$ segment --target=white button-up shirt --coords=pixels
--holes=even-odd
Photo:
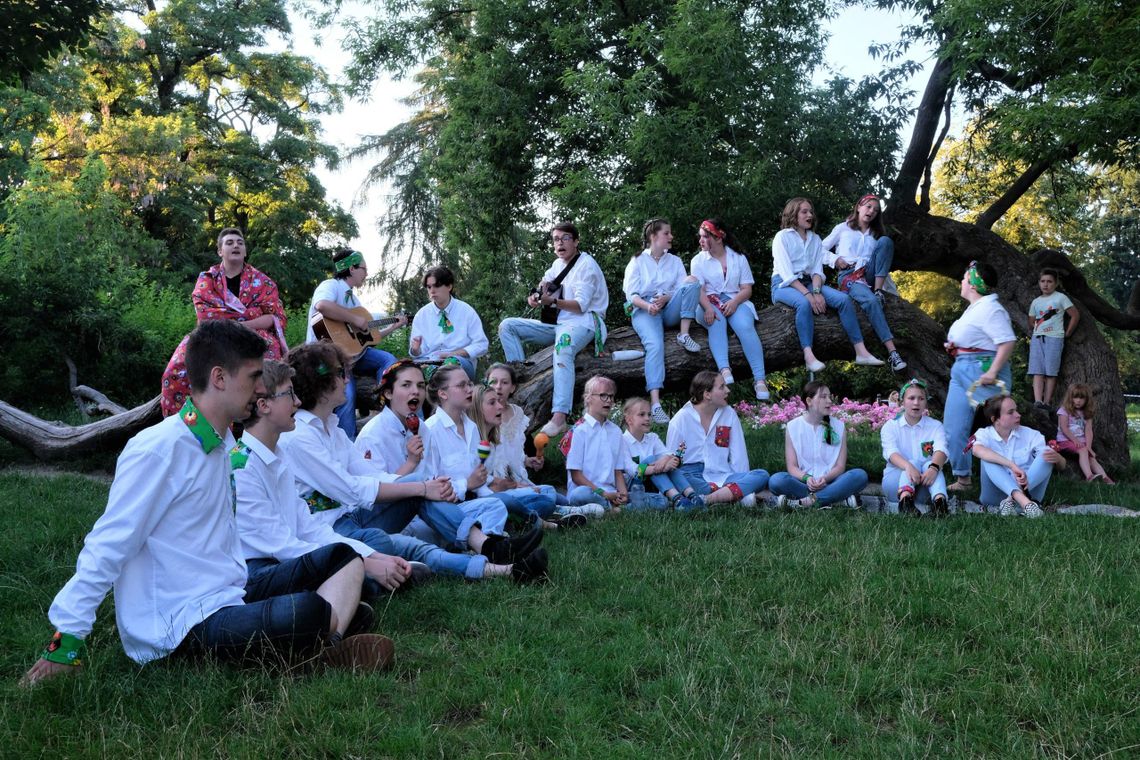
[[[802,414],[787,424],[786,431],[797,457],[799,467],[814,477],[823,477],[837,464],[845,434],[844,423],[834,415],[830,416],[831,427],[835,432],[836,445],[825,443],[823,439],[823,425],[812,426]]]
[[[814,231],[808,231],[806,240],[801,239],[797,231],[792,228],[786,228],[775,234],[772,245],[774,273],[779,276],[781,288],[789,285],[802,276],[823,275],[823,248],[819,237]]]
[[[454,491],[461,501],[465,499],[465,495],[468,490],[467,481],[471,473],[479,463],[478,446],[481,439],[477,426],[468,416],[464,415],[463,422],[464,431],[461,437],[454,420],[440,408],[421,427],[424,444],[424,455],[419,471],[427,478],[444,476],[449,477]]]
[[[381,411],[370,419],[359,432],[354,445],[360,454],[387,472],[396,473],[408,459],[407,442],[412,435],[401,418],[389,406],[385,406]]]
[[[623,466],[628,483],[637,473],[639,464],[643,464],[650,460],[654,460],[665,454],[667,450],[664,444],[656,433],[647,432],[639,442],[628,430],[623,433],[623,438],[628,454]],[[634,456],[638,458],[637,462],[634,461]]]
[[[236,444],[227,430],[221,443],[207,453],[180,415],[173,415],[133,437],[119,457],[105,512],[94,524],[78,557],[75,573],[53,600],[48,616],[59,631],[84,639],[91,631],[99,605],[113,585],[117,626],[127,656],[141,664],[168,655],[180,644],[191,628],[222,608],[243,604],[247,576],[234,515],[232,482],[228,451]]]
[[[282,561],[293,559],[332,543],[346,543],[362,556],[369,556],[375,552],[364,543],[339,535],[330,525],[311,514],[307,504],[297,495],[294,477],[285,462],[253,435],[247,432],[239,443],[239,448],[231,456],[237,493],[237,521],[243,554],[246,560],[266,558]]]
[[[1000,303],[997,294],[988,294],[969,305],[961,317],[952,324],[947,335],[948,341],[959,347],[996,351],[997,345],[1015,340],[1015,336],[1008,313]]]
[[[639,255],[631,259],[626,268],[623,283],[623,290],[627,300],[632,300],[636,294],[650,303],[656,295],[666,294],[671,295],[685,282],[686,274],[683,262],[674,254],[667,252],[656,262],[647,248]]]
[[[317,339],[312,326],[313,321],[322,316],[315,306],[322,301],[329,301],[344,308],[350,309],[361,305],[359,301],[345,279],[330,278],[320,283],[314,291],[308,314],[308,323],[306,335],[306,343],[316,342]]]
[[[1011,431],[1007,439],[1004,441],[993,426],[980,429],[975,433],[975,445],[980,444],[1002,457],[1011,461],[1023,470],[1027,469],[1035,459],[1042,455],[1048,447],[1045,438],[1039,431],[1019,425]]]
[[[605,337],[604,317],[609,305],[608,287],[603,274],[595,259],[589,253],[579,252],[579,258],[562,283],[562,299],[576,301],[581,308],[582,313],[575,313],[565,310],[559,310],[557,324],[583,327],[592,331],[596,328],[592,313],[597,313]],[[565,267],[567,262],[557,258],[541,279],[548,283],[552,282]]]
[[[337,508],[329,509],[313,513],[318,519],[330,525],[341,516],[352,509],[372,506],[375,502],[380,484],[396,481],[396,476],[386,471],[381,464],[366,459],[353,446],[346,433],[339,427],[335,413],[323,421],[307,410],[298,410],[295,415],[296,429],[281,435],[277,449],[295,478],[297,494],[306,501],[317,492],[341,505]]]
[[[883,457],[887,461],[886,472],[900,470],[890,462],[890,457],[897,452],[920,472],[929,465],[935,452],[942,451],[949,459],[949,453],[944,428],[941,422],[929,416],[923,416],[914,426],[908,423],[904,414],[900,413],[897,417],[884,424],[880,431]]]
[[[463,349],[473,361],[488,351],[488,340],[479,316],[470,305],[456,298],[452,297],[446,308],[441,310],[431,301],[417,312],[412,322],[409,341],[417,337],[422,337],[420,352],[415,358],[421,360],[438,360],[440,352],[455,352]],[[454,329],[451,333],[444,333],[439,325],[442,310],[445,311]]]
[[[835,268],[836,259],[842,257],[849,267],[857,268],[868,264],[874,252],[877,242],[870,228],[865,232],[851,226],[845,221],[836,225],[831,232],[821,243],[827,265]]]
[[[666,442],[666,451],[676,451],[682,442],[686,445],[682,464],[704,463],[703,477],[708,482],[722,485],[730,475],[750,471],[750,467],[741,423],[737,414],[730,406],[721,407],[715,411],[707,432],[702,425],[699,412],[691,401],[675,414],[668,426]]]
[[[620,428],[608,420],[600,422],[588,413],[573,429],[570,448],[566,456],[567,480],[568,491],[576,487],[569,473],[570,470],[580,470],[587,479],[605,491],[616,491],[615,471],[623,469],[628,454]]]

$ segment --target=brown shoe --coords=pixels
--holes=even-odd
[[[318,657],[318,661],[326,667],[344,670],[366,672],[389,670],[394,662],[394,643],[390,638],[377,634],[359,634],[344,638],[332,644],[323,650]]]

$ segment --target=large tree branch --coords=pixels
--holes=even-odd
[[[1023,92],[1041,81],[1040,76],[1031,77],[1018,76],[1005,69],[984,61],[978,61],[974,66],[984,79],[1001,84],[1014,91]]]
[[[1077,155],[1078,149],[1076,145],[1069,145],[1059,154],[1039,160],[1028,169],[1008,188],[1006,192],[981,214],[975,222],[978,226],[984,229],[990,229],[1028,190],[1041,175],[1060,160],[1071,159]]]
[[[919,186],[929,161],[945,103],[954,80],[951,59],[943,57],[939,59],[933,68],[917,112],[914,129],[897,176],[891,187],[891,200],[896,204],[915,205]]]
[[[950,128],[952,112],[953,86],[952,84],[945,100],[943,126],[932,147],[924,171],[924,175],[919,205],[922,210],[929,211],[930,207],[930,192],[932,184],[933,168],[933,163]]]

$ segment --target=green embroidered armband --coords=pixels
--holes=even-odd
[[[313,491],[309,496],[304,499],[309,508],[311,513],[316,513],[339,508],[343,506],[338,502],[326,496],[318,491]]]
[[[41,658],[55,663],[73,666],[81,665],[85,657],[85,644],[83,639],[57,631],[41,655]]]
[[[231,470],[242,470],[247,464],[252,450],[245,444],[239,441],[235,447],[231,449],[229,453],[231,466]]]

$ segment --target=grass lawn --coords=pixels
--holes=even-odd
[[[1051,516],[1038,522],[978,515],[931,522],[837,511],[790,515],[727,509],[703,515],[620,515],[576,533],[546,539],[553,559],[552,582],[542,588],[442,580],[378,603],[378,629],[397,640],[398,667],[387,675],[270,673],[211,665],[161,662],[139,669],[121,653],[110,599],[101,608],[84,674],[24,692],[15,685],[51,632],[45,610],[70,574],[84,534],[103,508],[107,485],[76,476],[49,477],[0,472],[0,498],[9,508],[0,536],[0,662],[0,728],[3,756],[162,756],[483,757],[487,756],[692,757],[822,754],[841,756],[987,755],[994,756],[1126,756],[1139,751],[1140,631],[1140,520]],[[1114,489],[1064,482],[1053,492],[1059,501],[1140,504],[1135,484]],[[766,465],[780,449],[780,431],[762,431],[750,440],[755,462]],[[877,465],[877,441],[855,440],[852,459],[870,470]]]

